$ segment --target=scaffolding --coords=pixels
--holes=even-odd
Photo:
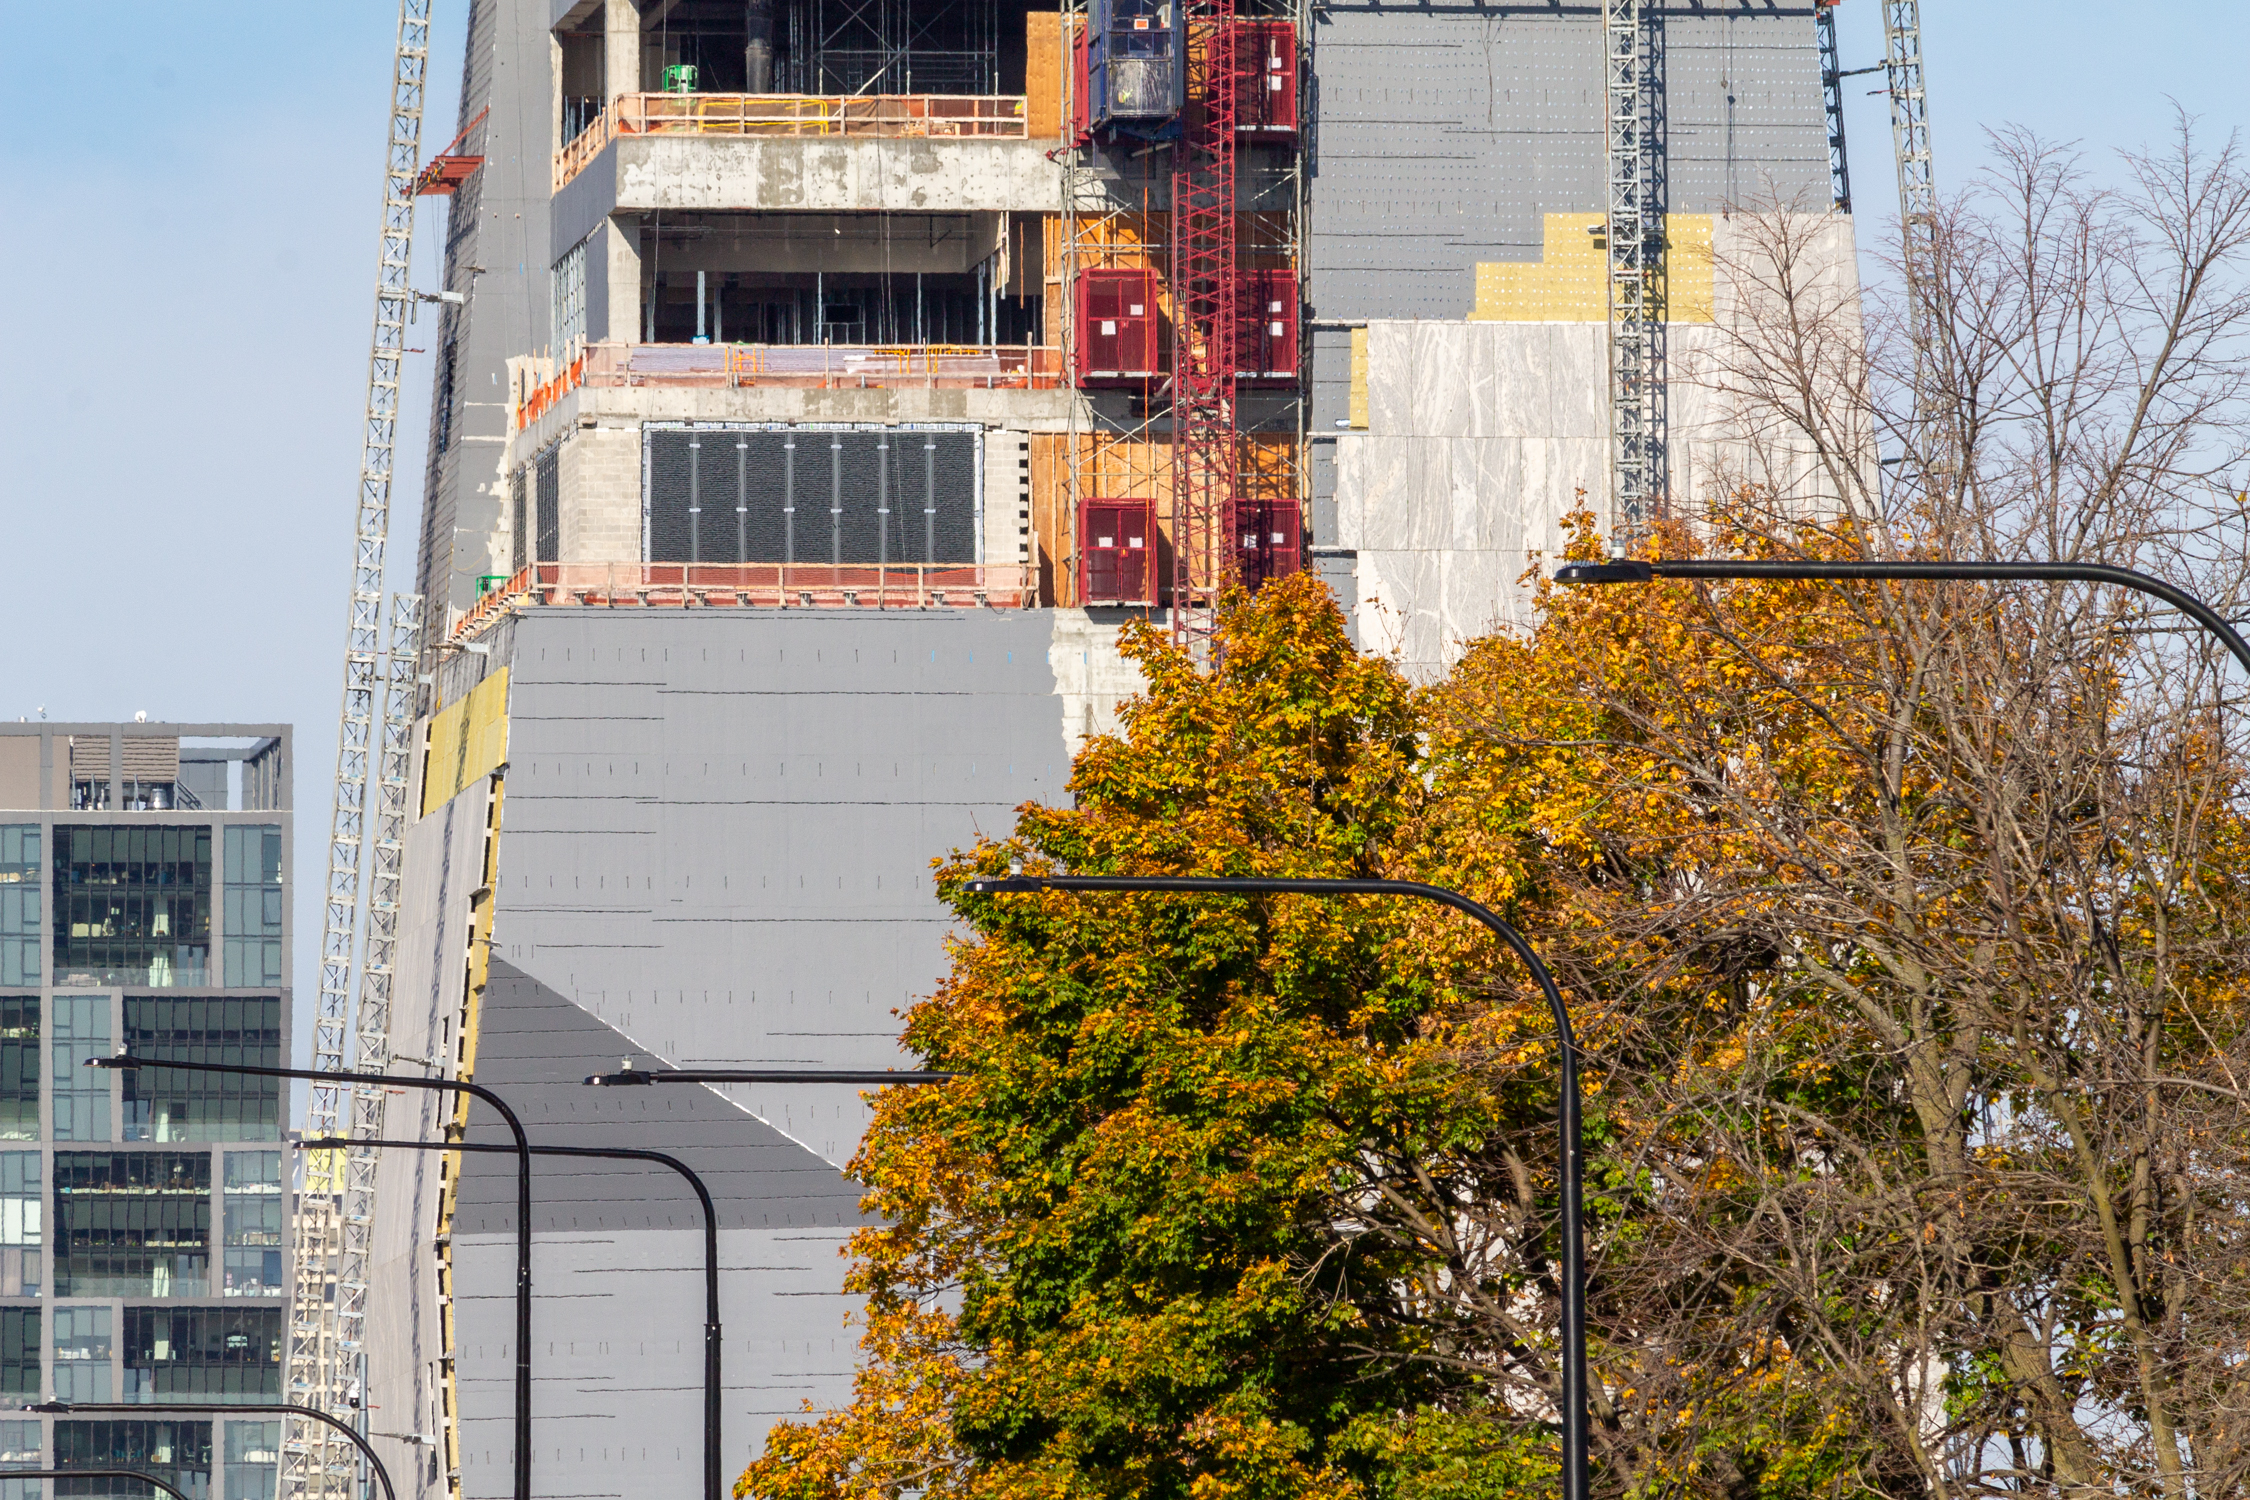
[[[356,1033],[351,1062],[362,1071],[386,1063],[389,946],[394,929],[418,598],[398,596],[387,641],[382,616],[396,417],[410,299],[409,266],[427,55],[430,0],[401,0],[396,41],[353,561],[312,1066],[324,1072],[345,1070],[348,1021]],[[333,1243],[320,1215],[305,1215],[295,1239],[287,1389],[291,1401],[341,1415],[359,1378],[376,1160],[372,1148],[345,1151]],[[292,1418],[284,1451],[284,1492],[293,1498],[352,1494],[358,1466],[357,1452],[324,1424]],[[346,1120],[357,1139],[381,1135],[381,1089],[315,1082],[307,1093],[306,1133],[333,1137]],[[381,957],[380,970],[363,965],[356,1017],[352,1013],[352,977],[361,917],[371,755],[377,776],[369,959]]]
[[[1079,42],[1088,19],[1084,6],[1065,14],[1061,87],[1075,149],[1065,158],[1064,212],[1050,257],[1063,370],[1080,383],[1084,364],[1074,291],[1088,272],[1145,270],[1154,273],[1157,309],[1170,327],[1163,369],[1136,381],[1105,377],[1071,404],[1064,444],[1060,506],[1052,519],[1059,577],[1078,574],[1077,522],[1088,504],[1148,503],[1166,555],[1152,573],[1151,601],[1169,605],[1174,637],[1192,645],[1208,637],[1217,600],[1230,583],[1256,584],[1299,566],[1305,488],[1301,313],[1305,182],[1291,107],[1285,143],[1273,149],[1274,129],[1259,123],[1244,140],[1243,91],[1264,84],[1248,56],[1281,22],[1288,26],[1287,88],[1296,102],[1310,15],[1294,0],[1274,7],[1262,23],[1239,15],[1234,0],[1190,0],[1186,12],[1184,112],[1169,131],[1119,151],[1094,140],[1086,124]],[[1242,381],[1259,320],[1237,304],[1250,294],[1285,299],[1292,373],[1262,392]]]

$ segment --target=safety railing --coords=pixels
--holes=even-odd
[[[1060,351],[1048,346],[1006,345],[646,345],[594,344],[586,346],[556,377],[527,391],[511,412],[511,432],[531,425],[573,390],[584,387],[630,387],[740,388],[764,386],[810,388],[873,388],[917,385],[948,388],[1051,389],[1062,385]]]
[[[1025,96],[912,94],[876,96],[653,93],[620,96],[554,156],[554,188],[558,191],[611,141],[622,136],[664,134],[733,136],[988,139],[1026,139],[1028,122]]]
[[[731,564],[645,563],[545,563],[530,565],[487,594],[453,627],[453,639],[471,638],[507,610],[535,607],[814,608],[928,609],[935,608],[1026,608],[1036,603],[1037,571],[1031,564],[916,563],[838,564],[804,562]]]

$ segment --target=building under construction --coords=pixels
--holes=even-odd
[[[500,1090],[538,1142],[664,1150],[704,1175],[715,1199],[722,1275],[723,1473],[731,1482],[775,1419],[846,1399],[856,1351],[838,1248],[860,1217],[847,1167],[867,1115],[856,1086],[785,1084],[590,1089],[587,1075],[634,1067],[899,1068],[898,1012],[932,990],[945,964],[930,861],[1011,824],[1019,802],[1065,798],[1071,754],[1138,684],[1116,634],[1144,616],[1196,647],[1221,590],[1309,569],[1330,583],[1363,642],[1426,676],[1520,610],[1519,578],[1581,496],[1622,532],[1726,470],[1709,410],[1673,376],[1716,336],[1740,205],[1777,202],[1820,219],[1848,278],[1852,240],[1824,8],[1769,0],[1666,4],[1306,3],[1289,0],[717,0],[473,0],[459,135],[419,176],[445,203],[444,274],[419,567],[421,652],[383,1043],[388,1059]],[[686,1493],[704,1481],[702,1219],[679,1177],[641,1162],[545,1159],[535,1173],[534,1470],[541,1494]],[[367,1312],[328,1368],[364,1380],[377,1444],[415,1495],[505,1496],[512,1487],[514,1172],[506,1158],[390,1149],[370,1179],[372,1236],[339,1275]],[[493,1120],[430,1094],[390,1100],[383,1135],[496,1141]]]

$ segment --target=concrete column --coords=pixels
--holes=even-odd
[[[745,0],[746,54],[747,93],[763,94],[773,92],[772,72],[773,50],[772,44],[773,24],[773,0]]]
[[[636,343],[643,337],[642,276],[638,218],[634,216],[612,216],[594,234],[587,270],[589,277],[603,275],[607,291],[607,325],[600,336],[609,342]]]
[[[640,93],[641,45],[639,12],[632,0],[604,0],[604,97],[613,100],[621,94]]]

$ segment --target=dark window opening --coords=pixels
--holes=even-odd
[[[41,1008],[38,996],[0,996],[0,1139],[35,1140],[40,1136]]]
[[[58,982],[163,987],[205,984],[210,933],[212,842],[209,827],[127,827],[59,825],[54,829],[54,936]]]
[[[283,1080],[159,1069],[123,1072],[124,1139],[160,1142],[268,1140],[279,1139]],[[154,1059],[281,1067],[281,1001],[275,996],[253,997],[127,997],[123,1003],[126,1051]]]
[[[277,1307],[125,1307],[123,1316],[124,1399],[166,1401],[182,1399],[249,1402],[277,1399],[280,1393],[284,1311]]]
[[[1041,340],[1042,299],[993,293],[989,283],[973,272],[812,273],[706,273],[703,286],[703,336],[713,343],[772,345],[929,345],[974,346],[1036,344]],[[665,271],[648,293],[653,299],[654,343],[691,343],[697,336],[697,277],[693,271]]]
[[[209,1287],[211,1161],[207,1152],[56,1152],[53,1252],[55,1295],[66,1297],[207,1296]]]
[[[194,1500],[208,1500],[211,1494],[212,1424],[207,1421],[136,1420],[55,1422],[55,1468],[126,1468],[154,1474]],[[54,1480],[57,1497],[116,1497],[120,1500],[147,1500],[152,1492],[146,1484],[90,1478]]]
[[[42,1310],[37,1307],[0,1307],[0,1399],[37,1401],[41,1394]]]

